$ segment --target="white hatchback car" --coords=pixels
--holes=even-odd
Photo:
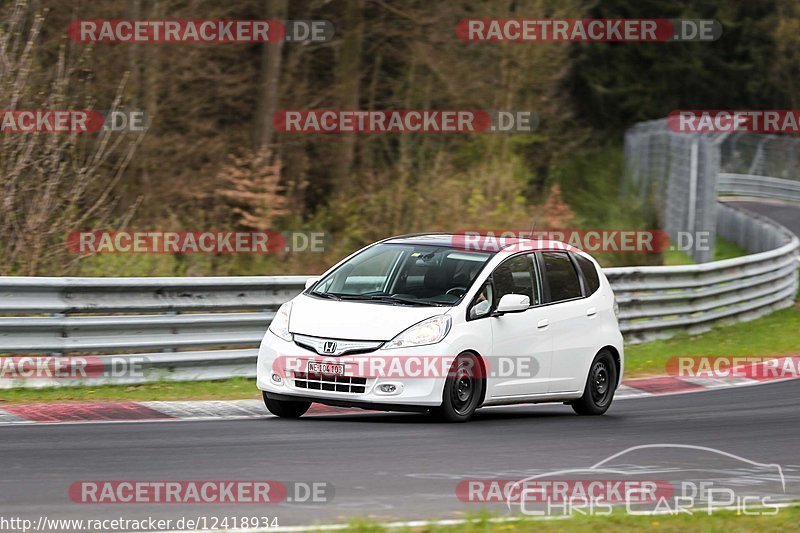
[[[430,411],[449,421],[467,421],[478,407],[522,403],[565,402],[581,415],[602,415],[609,407],[622,376],[624,364],[623,339],[619,329],[613,292],[601,269],[589,255],[561,242],[505,238],[491,246],[475,245],[463,235],[428,234],[395,237],[369,245],[339,262],[322,276],[308,280],[305,291],[279,308],[259,348],[256,383],[270,412],[281,417],[300,417],[312,403],[377,410]]]

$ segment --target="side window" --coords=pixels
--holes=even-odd
[[[590,260],[578,254],[574,254],[574,256],[577,261],[578,265],[581,270],[586,283],[587,295],[592,294],[598,290],[600,285],[599,276],[595,266]]]
[[[581,297],[582,295],[580,283],[578,275],[568,255],[563,252],[543,252],[542,255],[544,266],[544,276],[549,287],[549,302],[556,302]]]
[[[530,254],[515,256],[506,261],[496,268],[492,275],[495,292],[494,297],[494,305],[496,306],[500,299],[507,294],[518,294],[527,295],[530,299],[532,305],[537,305],[542,302],[539,293],[538,288],[534,282],[535,276],[533,269],[533,262]]]

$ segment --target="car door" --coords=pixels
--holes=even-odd
[[[580,276],[569,253],[561,251],[538,252],[538,261],[543,279],[545,307],[549,309],[550,328],[553,339],[549,393],[581,391],[585,385],[587,368],[594,353],[592,326],[592,320],[596,315],[596,309],[592,312],[591,302],[584,298]]]
[[[506,294],[523,294],[530,297],[531,306],[523,311],[507,313],[498,316],[495,311],[491,317],[493,351],[490,363],[494,383],[491,394],[493,398],[520,396],[546,393],[548,389],[552,343],[551,333],[547,320],[547,310],[541,307],[542,292],[536,271],[537,266],[532,252],[513,256],[502,263],[492,272],[493,302],[492,309],[496,309],[498,301]]]

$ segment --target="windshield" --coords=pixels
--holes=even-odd
[[[467,252],[441,246],[405,244],[378,244],[350,259],[318,283],[309,293],[316,296],[347,300],[359,300],[392,303],[399,305],[453,305],[460,301],[492,254],[476,252]]]

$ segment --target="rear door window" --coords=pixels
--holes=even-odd
[[[580,281],[572,262],[567,253],[563,252],[542,252],[541,254],[544,267],[544,278],[549,290],[549,296],[548,303],[563,301],[582,297]]]

